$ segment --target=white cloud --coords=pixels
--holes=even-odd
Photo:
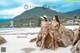
[[[29,5],[35,5],[34,2],[36,0],[13,0],[17,3],[20,3],[24,5],[26,4]]]
[[[14,16],[21,14],[24,11],[24,7],[18,7],[18,8],[14,8],[14,9],[5,9],[5,10],[1,10],[0,12],[1,12],[0,15],[3,15],[3,17],[7,18],[6,16],[12,16],[11,19]],[[9,17],[8,18],[9,18]]]
[[[11,2],[8,2],[9,0],[5,2],[8,2],[8,4],[11,3],[13,1],[13,5],[15,1],[16,3],[20,3],[22,6],[21,7],[18,7],[13,9],[4,9],[4,10],[0,10],[1,13],[0,13],[0,16],[3,15],[4,18],[12,18],[18,15],[19,15],[22,13],[26,10],[24,9],[24,5],[29,5],[29,6],[33,6],[33,7],[28,8],[27,10],[35,7],[34,6],[41,6],[41,4],[39,5],[39,4],[35,4],[35,2],[34,2],[35,0],[24,0],[24,1],[23,0],[10,0]],[[44,2],[58,2],[63,0],[39,0],[39,1],[44,3]],[[6,4],[7,5],[7,3],[4,3],[4,5]],[[1,3],[1,2],[0,2]]]
[[[8,6],[9,4],[9,3],[3,0],[0,0],[0,5],[4,6]]]
[[[27,5],[32,6],[36,6],[36,4],[34,4],[33,0],[28,0],[30,1],[24,0],[25,1],[21,0],[14,0],[15,2],[23,4],[22,5],[22,6],[11,9],[6,9],[0,10],[1,14],[0,12],[0,18],[3,18],[1,17],[6,18],[13,18],[18,15],[19,15],[25,11],[26,10],[28,10],[33,8],[35,7],[31,7],[27,9],[24,9],[24,6]],[[1,2],[0,1],[0,3],[1,3]],[[3,2],[2,1],[2,3],[3,3]],[[6,4],[7,4],[7,3],[6,2]]]
[[[62,0],[60,0],[40,0],[40,2],[58,2]]]
[[[22,6],[17,8],[11,9],[9,9],[1,10],[0,13],[1,11],[0,16],[3,16],[5,18],[12,18],[18,15],[19,15],[25,11],[27,9],[24,9],[24,6]],[[28,10],[32,8],[28,8],[27,10]]]

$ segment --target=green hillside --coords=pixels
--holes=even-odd
[[[71,16],[75,15],[80,16],[80,12],[79,14],[80,10],[77,10],[65,13],[57,12],[53,10],[47,8],[41,7],[35,7],[35,8],[25,11],[21,14],[15,17],[13,18],[15,19],[10,20],[14,22],[14,26],[17,27],[28,27],[33,26],[31,27],[36,27],[40,26],[40,24],[41,20],[39,16],[47,15],[48,19],[51,20],[52,19],[54,15],[58,15],[60,19],[70,18],[74,18]],[[0,27],[9,27],[10,25],[10,21],[4,23],[0,23]]]

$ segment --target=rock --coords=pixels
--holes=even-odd
[[[75,33],[75,37],[73,41],[72,49],[72,53],[80,53],[80,28],[76,30],[78,32]]]
[[[59,47],[66,47],[72,44],[74,36],[74,34],[72,30],[68,29],[65,28],[60,22],[60,21],[56,15],[51,22],[43,20],[41,23],[41,29],[36,39],[36,44],[38,47],[41,47],[41,50],[45,48],[48,49],[53,49],[53,50],[58,48]],[[33,42],[35,41],[35,40],[35,38],[30,41]],[[44,18],[44,17],[43,16],[43,18]]]
[[[0,45],[6,43],[7,42],[4,38],[0,36]]]
[[[67,31],[63,30],[63,33],[61,37],[63,43],[65,47],[66,47],[72,44],[73,40],[74,34],[71,30],[67,29],[65,30]]]

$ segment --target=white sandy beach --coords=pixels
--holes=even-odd
[[[36,49],[30,52],[31,53],[71,53],[70,48],[71,50],[71,45],[65,48],[59,48],[56,50],[47,49],[40,51],[40,47],[37,47],[35,43],[36,42],[30,43],[29,41],[33,38],[37,36],[36,32],[37,33],[38,33],[40,29],[41,28],[7,28],[0,30],[0,36],[4,37],[7,41],[8,42],[2,45],[0,45],[0,49],[1,51],[1,47],[6,47],[6,52],[4,52],[5,53],[25,53],[24,50],[21,49],[27,48],[31,48]],[[80,27],[78,26],[66,26],[66,28],[73,29]],[[3,52],[0,52],[1,53],[3,53]],[[29,53],[28,51],[27,53]],[[32,33],[32,34],[31,35],[31,33]],[[35,33],[35,34],[34,35],[34,33]]]

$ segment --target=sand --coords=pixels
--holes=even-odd
[[[65,48],[58,48],[57,50],[45,49],[41,51],[40,48],[41,47],[37,47],[35,42],[30,43],[29,41],[33,38],[37,37],[37,33],[39,32],[40,28],[7,28],[4,30],[0,30],[0,36],[4,37],[6,39],[7,43],[0,45],[0,49],[1,50],[2,47],[5,47],[6,48],[6,52],[5,53],[71,53],[71,51],[70,51],[72,46],[71,45]],[[66,26],[66,28],[73,29],[78,28],[78,26]],[[4,52],[2,52],[0,50],[0,52],[1,53],[2,53]]]

